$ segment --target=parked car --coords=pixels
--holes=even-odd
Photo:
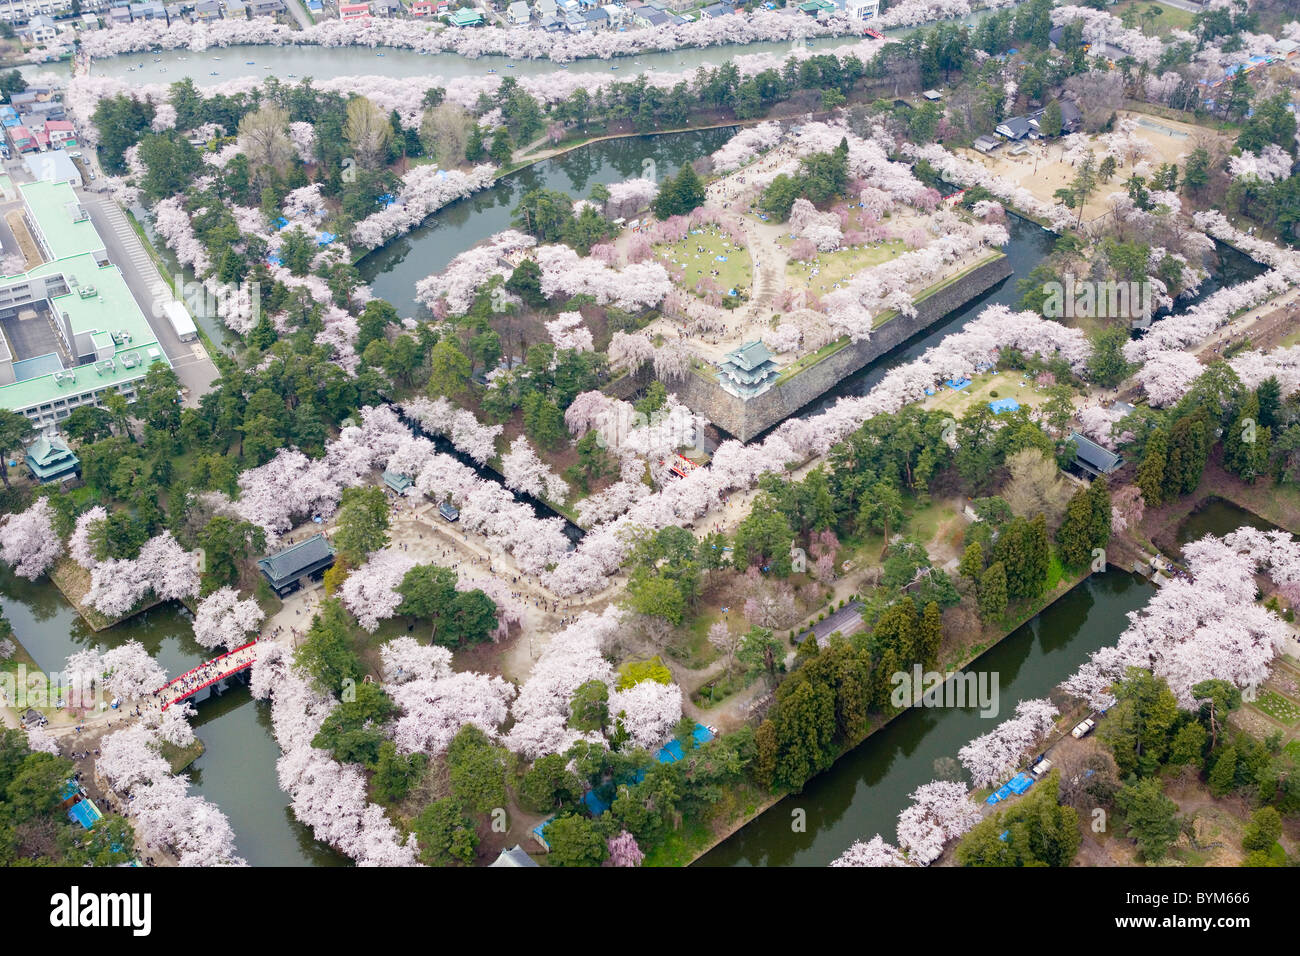
[[[1087,735],[1095,726],[1095,721],[1089,717],[1074,727],[1071,733],[1075,739],[1079,739]]]
[[[1031,769],[1032,774],[1038,778],[1044,777],[1053,767],[1052,761],[1044,757],[1038,760]]]

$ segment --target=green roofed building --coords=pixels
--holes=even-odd
[[[386,470],[382,474],[382,479],[385,485],[399,495],[405,494],[408,489],[413,485],[413,481],[405,475]]]
[[[54,482],[77,474],[79,467],[79,460],[58,435],[46,436],[42,435],[28,447],[25,462],[33,477],[40,483]]]
[[[152,363],[170,364],[148,321],[132,295],[119,269],[109,261],[106,249],[77,194],[67,182],[44,181],[14,186],[24,201],[23,221],[46,261],[25,273],[0,278],[0,406],[26,415],[39,428],[46,428],[65,418],[73,408],[88,404],[98,405],[109,392],[119,391],[129,400],[136,398],[136,387]]]
[[[484,22],[481,14],[475,9],[466,7],[454,11],[450,16],[450,22],[453,26],[462,27],[480,26]]]
[[[723,361],[718,364],[718,382],[724,390],[743,399],[751,398],[765,391],[774,381],[779,370],[773,359],[773,355],[761,341],[756,340],[744,344],[740,347],[726,354]]]

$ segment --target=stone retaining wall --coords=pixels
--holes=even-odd
[[[788,417],[876,359],[903,343],[1011,275],[1013,270],[1005,255],[999,254],[917,303],[917,314],[912,317],[897,317],[874,330],[868,340],[851,343],[814,365],[749,400],[738,398],[697,372],[669,387],[687,406],[736,438],[747,441]]]

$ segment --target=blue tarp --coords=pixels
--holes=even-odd
[[[322,247],[331,244],[337,237],[337,235],[329,232],[321,232],[317,240],[317,245]]]
[[[276,219],[272,223],[273,227],[278,231],[288,226],[289,223],[288,219],[282,216]]]
[[[283,266],[283,261],[281,257],[275,254],[267,255],[267,262],[274,265],[279,266]]]
[[[660,763],[672,763],[681,760],[684,756],[684,751],[680,742],[674,739],[658,751],[656,756]],[[701,744],[706,743],[714,739],[714,734],[705,726],[697,722],[692,732],[692,749],[698,749]]]
[[[926,387],[924,391],[926,395],[932,396],[935,395],[935,389],[932,387]]]
[[[715,261],[722,262],[728,261],[727,256],[719,255],[715,257]]]
[[[996,792],[989,795],[986,799],[986,804],[990,805],[994,805],[1000,802],[1000,798]]]
[[[604,801],[597,795],[595,790],[590,790],[584,795],[583,802],[592,816],[600,816],[609,810],[610,804]]]
[[[80,785],[73,779],[69,779],[66,783],[60,795],[60,800],[68,800],[78,795],[80,791]]]
[[[539,838],[544,846],[549,850],[550,846],[549,842],[545,839],[544,832],[547,827],[554,819],[554,817],[549,817],[537,826],[533,828],[532,832]]]
[[[995,794],[999,800],[1007,800],[1012,794],[1011,787],[1007,784],[1005,784],[997,790]]]
[[[989,406],[994,414],[1000,414],[1005,411],[1014,411],[1020,408],[1018,401],[1013,398],[1003,398],[989,402]]]
[[[1028,790],[1032,785],[1034,781],[1028,774],[1021,772],[1011,779],[1007,785],[1015,794],[1022,794]]]
[[[949,379],[946,383],[949,387],[956,391],[963,389],[971,384],[971,380],[964,378],[960,379]]]
[[[673,740],[667,745],[659,750],[656,756],[659,762],[664,763],[673,763],[681,760],[685,754],[679,741]]]
[[[377,202],[385,206],[386,207],[391,205],[396,202],[396,198],[392,193],[387,193],[377,198]]]
[[[68,817],[89,831],[102,816],[91,800],[83,800],[69,808]]]

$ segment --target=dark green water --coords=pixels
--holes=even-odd
[[[422,226],[365,257],[358,266],[364,282],[371,284],[374,294],[391,302],[402,316],[428,316],[428,311],[415,300],[415,282],[444,269],[453,257],[493,235],[511,228],[512,211],[526,192],[535,188],[557,189],[577,198],[587,197],[593,185],[613,183],[645,175],[645,163],[652,161],[657,182],[672,176],[682,164],[717,150],[733,135],[734,127],[683,133],[633,137],[598,142],[526,168],[503,179],[490,188],[444,208]]]
[[[1209,499],[1199,508],[1187,516],[1179,526],[1176,535],[1177,543],[1181,546],[1210,534],[1221,536],[1246,525],[1264,531],[1276,530],[1277,526],[1256,514],[1225,499],[1214,497]]]
[[[288,796],[279,790],[274,764],[281,754],[272,733],[268,703],[253,701],[244,687],[199,704],[192,725],[207,749],[190,770],[194,792],[212,801],[226,813],[237,836],[237,850],[253,866],[347,865],[350,861],[311,837],[309,829],[296,821],[288,808]],[[33,583],[16,577],[0,566],[0,607],[14,628],[15,635],[43,670],[58,670],[74,651],[97,645],[106,650],[133,639],[140,642],[172,677],[212,656],[193,640],[189,616],[177,603],[163,604],[99,634],[91,631],[48,579]]]
[[[1114,642],[1127,625],[1126,613],[1146,605],[1154,589],[1137,575],[1114,570],[1095,575],[976,660],[968,670],[998,675],[999,715],[984,719],[977,708],[913,708],[891,722],[809,784],[802,793],[786,798],[703,857],[697,866],[824,866],[841,854],[852,842],[879,834],[888,842],[895,843],[897,814],[909,804],[908,793],[937,776],[936,762],[955,757],[960,747],[1011,715],[1018,700],[1046,696],[1059,682],[1073,673],[1092,651]],[[792,818],[797,809],[806,813],[806,832],[793,833]]]

